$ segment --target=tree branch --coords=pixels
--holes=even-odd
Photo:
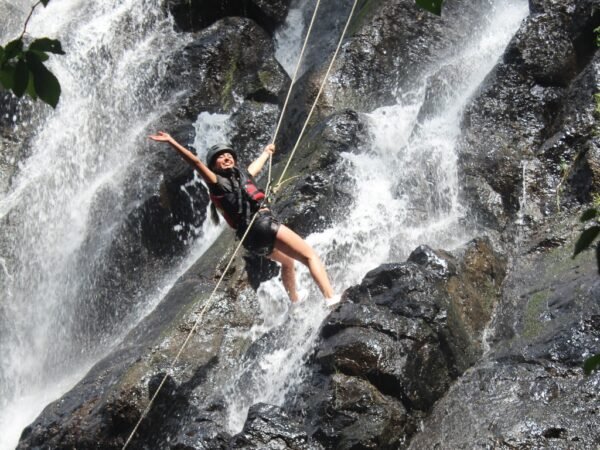
[[[24,36],[25,35],[28,23],[31,18],[34,11],[37,6],[42,3],[41,0],[40,0],[32,6],[29,14],[24,24],[23,30],[19,38],[20,39],[22,39]]]

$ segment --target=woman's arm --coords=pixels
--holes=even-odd
[[[196,169],[207,183],[215,184],[217,180],[216,174],[211,170],[194,154],[179,143],[167,133],[160,131],[155,135],[150,135],[149,138],[158,142],[167,142],[191,165]]]
[[[264,165],[269,158],[275,151],[275,144],[267,144],[264,149],[262,154],[254,161],[249,165],[247,169],[251,176],[255,177],[262,169]]]

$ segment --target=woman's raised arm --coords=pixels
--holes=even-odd
[[[261,155],[254,161],[249,165],[247,169],[251,176],[255,177],[262,169],[264,165],[269,158],[275,151],[275,144],[271,143],[266,146],[265,147]]]
[[[150,135],[149,138],[158,142],[167,142],[191,165],[196,169],[207,183],[213,184],[217,182],[216,174],[205,165],[197,156],[177,142],[174,138],[167,133],[160,131],[155,135]]]

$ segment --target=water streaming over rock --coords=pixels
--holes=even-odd
[[[430,68],[420,77],[424,84],[414,87],[398,86],[397,104],[378,109],[368,114],[370,144],[359,152],[344,154],[339,164],[348,165],[355,184],[354,204],[346,219],[323,232],[310,235],[307,240],[323,258],[336,289],[340,292],[346,287],[360,282],[366,272],[385,262],[403,261],[420,243],[436,248],[452,248],[473,237],[465,224],[468,218],[458,199],[457,157],[456,149],[460,135],[461,113],[470,98],[495,64],[528,10],[526,1],[498,2],[469,37],[468,41],[449,58]],[[259,339],[251,361],[245,361],[227,389],[229,401],[229,427],[231,432],[239,432],[243,426],[249,406],[259,402],[282,405],[288,390],[302,380],[303,364],[314,344],[321,322],[328,313],[307,271],[299,267],[299,277],[305,303],[288,310],[280,306],[287,300],[278,280],[263,284],[259,290],[263,314],[260,330],[266,333]]]
[[[62,97],[55,112],[40,106],[45,117],[35,130],[30,145],[24,152],[30,156],[22,162],[7,193],[0,197],[0,248],[6,249],[0,260],[0,449],[13,448],[23,427],[32,421],[46,404],[69,389],[106,350],[156,304],[177,278],[216,236],[217,229],[197,230],[197,234],[206,236],[180,264],[143,276],[148,283],[137,287],[134,296],[118,289],[98,291],[96,277],[103,273],[107,280],[118,278],[120,267],[107,267],[112,239],[138,205],[143,177],[138,170],[142,163],[146,127],[161,114],[166,104],[174,98],[161,82],[165,74],[167,55],[185,43],[185,38],[174,33],[172,23],[155,0],[139,0],[92,2],[65,0],[50,3],[46,9],[38,8],[27,31],[33,36],[47,36],[60,39],[67,54],[48,62],[62,84]],[[9,23],[23,23],[30,5],[22,4]],[[204,118],[199,118],[197,126],[203,128]]]
[[[171,270],[148,277],[153,282],[117,308],[124,299],[117,290],[112,298],[99,298],[95,293],[94,275],[101,269],[112,234],[126,220],[136,196],[127,194],[142,189],[136,167],[143,158],[140,142],[148,125],[164,111],[163,106],[173,95],[159,82],[166,68],[164,56],[186,42],[173,33],[156,0],[109,1],[91,5],[80,0],[53,1],[43,14],[36,15],[30,33],[60,38],[69,55],[51,62],[64,90],[58,110],[47,114],[7,194],[0,198],[0,247],[10,251],[0,256],[0,449],[14,446],[23,426],[34,418],[48,401],[56,398],[73,384],[112,343],[160,300],[162,294],[190,262],[197,258],[219,230],[208,225],[196,234],[212,235],[195,247],[188,258]],[[359,281],[367,271],[386,261],[402,261],[417,244],[449,248],[471,237],[463,222],[466,214],[457,199],[456,149],[462,108],[497,60],[527,10],[526,1],[495,2],[498,5],[454,55],[422,74],[423,85],[398,87],[397,104],[372,111],[368,115],[370,142],[360,153],[344,154],[338,163],[347,167],[356,183],[354,205],[347,219],[307,239],[324,259],[338,291]],[[250,405],[260,401],[281,404],[294,383],[301,381],[303,365],[327,313],[306,271],[300,268],[301,305],[291,310],[278,281],[263,283],[258,293],[263,317],[249,333],[257,347],[251,358],[240,362],[236,377],[223,387],[229,401],[229,431],[239,431]],[[198,150],[228,137],[228,116],[201,114],[196,125]],[[304,27],[299,9],[291,9],[288,28],[279,33],[297,44],[279,46],[282,54],[290,55],[289,45],[300,45],[298,31]]]

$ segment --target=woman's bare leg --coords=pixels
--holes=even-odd
[[[282,282],[287,293],[293,303],[297,302],[299,298],[296,289],[296,282],[295,273],[294,260],[275,248],[268,258],[281,263],[281,272]]]
[[[275,249],[288,256],[302,263],[307,266],[312,276],[325,298],[332,298],[334,293],[324,266],[320,259],[314,251],[311,246],[306,243],[300,236],[286,226],[281,225],[276,236]]]

